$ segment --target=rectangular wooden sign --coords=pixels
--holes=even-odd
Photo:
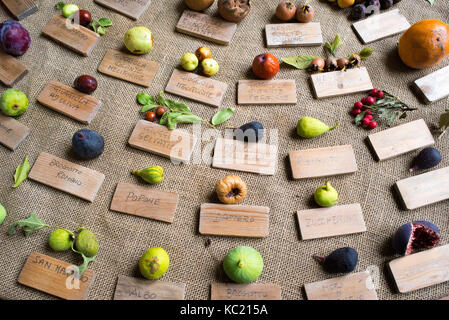
[[[304,240],[314,239],[342,235],[364,232],[366,231],[366,227],[362,211],[360,204],[356,203],[356,204],[333,206],[328,208],[322,208],[303,210],[297,212],[299,226],[302,238]]]
[[[93,271],[89,269],[85,270],[81,276],[77,278],[70,267],[74,265],[37,252],[32,252],[29,256],[19,276],[18,281],[21,284],[38,290],[63,299],[70,300],[83,300],[87,299],[89,289],[93,283],[95,277]]]
[[[368,141],[372,147],[378,160],[381,161],[389,159],[412,151],[432,145],[435,143],[434,139],[427,125],[423,119],[419,119],[388,129],[369,135],[368,136]]]
[[[366,44],[382,39],[401,33],[408,29],[410,25],[405,16],[399,13],[399,9],[395,9],[381,14],[375,14],[368,18],[357,22],[351,25],[355,32],[363,43]]]
[[[226,169],[246,172],[257,173],[263,175],[275,175],[277,164],[277,146],[266,144],[260,142],[256,143],[251,143],[230,139],[217,138],[215,146],[212,167],[217,168]]]
[[[316,98],[320,99],[330,97],[339,96],[347,94],[362,92],[374,89],[367,69],[364,67],[359,68],[349,69],[345,71],[339,71],[320,73],[313,74],[311,78]]]
[[[125,16],[135,20],[139,19],[142,14],[144,13],[151,3],[151,0],[95,0],[95,2],[103,6],[113,10],[124,15]]]
[[[203,203],[200,212],[199,233],[207,235],[234,236],[239,237],[247,237],[262,238],[268,236],[269,232],[269,214],[270,208],[261,206],[236,205],[232,205],[208,203]]]
[[[447,66],[423,77],[414,81],[414,85],[421,94],[427,104],[433,103],[449,96],[449,66]]]
[[[101,101],[90,95],[81,92],[75,89],[65,85],[57,81],[51,81],[43,90],[40,94],[37,99],[41,104],[80,122],[88,124],[92,121],[103,103]]]
[[[111,210],[147,218],[172,223],[174,218],[179,196],[177,193],[158,190],[126,183],[119,183],[113,197],[110,208]]]
[[[232,39],[237,29],[237,23],[228,22],[220,18],[212,17],[206,14],[201,13],[189,10],[185,10],[182,15],[176,27],[176,31],[219,44],[228,45]]]
[[[22,78],[28,72],[27,67],[15,58],[7,54],[0,50],[0,82],[9,87],[11,87]]]
[[[357,171],[358,169],[354,152],[351,145],[338,146],[292,151],[289,154],[290,161],[293,177],[295,179],[314,178],[353,173]]]
[[[312,283],[305,284],[305,289],[308,300],[378,300],[377,294],[371,277],[369,272],[361,272],[357,273],[354,273],[340,277],[334,278]]]
[[[395,186],[398,192],[403,204],[406,209],[410,210],[449,199],[449,166],[441,169],[431,171],[404,179],[396,182]]]
[[[19,145],[30,133],[30,129],[13,118],[5,116],[0,114],[0,143],[11,150],[15,150]]]
[[[297,104],[296,85],[295,80],[239,80],[238,85],[238,104]]]
[[[38,7],[34,0],[1,0],[6,7],[14,16],[17,20],[21,20],[34,13],[38,11]]]
[[[38,157],[29,173],[29,178],[43,184],[65,192],[90,202],[93,202],[105,178],[104,174],[57,157],[47,153],[41,152]]]
[[[198,75],[194,73],[182,71],[175,68],[164,91],[177,95],[199,102],[201,102],[211,106],[220,107],[222,103],[224,96],[228,86],[227,84],[213,79]]]
[[[321,29],[319,22],[311,22],[307,23],[293,23],[271,24],[265,26],[267,46],[268,48],[287,47],[312,46],[317,46],[322,45],[323,41]]]
[[[405,293],[449,281],[449,245],[445,245],[392,260],[389,264],[390,269],[396,284],[397,288],[400,293]]]
[[[159,68],[159,63],[154,61],[150,61],[144,58],[131,54],[127,54],[117,50],[111,49],[107,51],[107,52],[98,68],[98,71],[116,78],[120,79],[146,87],[149,87]]]
[[[196,138],[191,134],[181,129],[170,130],[165,126],[154,123],[144,120],[139,120],[130,137],[128,142],[132,147],[168,158],[169,158],[173,161],[179,161],[188,163],[196,143]]]
[[[211,283],[211,300],[281,300],[281,289],[279,285],[273,284],[260,284],[256,283],[250,284],[219,283]]]
[[[117,284],[114,295],[114,300],[184,300],[185,295],[186,285],[182,283],[177,283],[155,280],[149,280],[130,277],[122,276],[118,276]]]
[[[75,24],[68,19],[64,18],[60,13],[56,13],[53,17],[47,24],[42,31],[42,33],[57,42],[85,56],[89,56],[97,44],[100,39],[100,35],[82,26]]]

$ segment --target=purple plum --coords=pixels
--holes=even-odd
[[[6,20],[0,24],[0,45],[4,52],[14,56],[20,56],[24,54],[28,49],[30,45],[31,41],[30,36],[28,32],[19,22],[11,20]]]

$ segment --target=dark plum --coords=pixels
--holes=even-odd
[[[358,4],[354,6],[351,9],[349,17],[350,20],[359,20],[365,18],[366,14],[366,8],[364,4]]]
[[[333,273],[348,273],[353,271],[356,267],[358,263],[358,254],[356,250],[350,247],[344,247],[338,249],[334,251],[326,257],[320,256],[314,256],[317,260],[321,262],[326,272]]]
[[[104,141],[103,137],[99,134],[95,132],[88,129],[82,129],[74,133],[72,140],[72,146],[74,151],[78,157],[84,160],[94,159],[102,154],[104,150]]]
[[[75,13],[74,18],[76,23],[76,19],[79,19],[79,24],[85,27],[89,26],[89,23],[90,25],[92,19],[91,14],[89,11],[85,10],[79,10],[79,11]]]
[[[408,255],[413,253],[417,250],[424,249],[429,249],[434,247],[440,242],[440,229],[434,224],[427,221],[413,221],[405,224],[398,228],[392,239],[392,243],[395,253],[402,255]]]
[[[74,85],[74,86],[77,90],[87,94],[93,93],[97,88],[97,82],[95,78],[91,76],[87,75],[81,75],[75,80]]]
[[[432,147],[428,147],[422,150],[421,150],[419,154],[417,155],[413,161],[413,165],[411,169],[410,167],[410,172],[423,169],[429,169],[436,166],[441,162],[442,158],[441,153],[436,149]]]
[[[4,52],[14,56],[21,56],[27,51],[30,46],[31,40],[30,36],[28,32],[19,22],[11,20],[6,20],[0,24],[0,45]]]
[[[264,134],[264,128],[262,124],[258,122],[254,121],[250,122],[243,125],[239,128],[234,130],[234,136],[237,140],[249,142],[256,142],[260,140],[263,136]]]
[[[381,9],[383,10],[391,8],[393,5],[393,0],[380,0]]]

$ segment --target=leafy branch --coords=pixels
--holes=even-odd
[[[339,34],[337,34],[334,39],[332,43],[326,42],[324,45],[325,47],[329,52],[332,56],[336,57],[336,51],[343,43]]]
[[[25,236],[28,236],[35,232],[45,228],[49,228],[52,226],[50,226],[40,219],[37,216],[36,212],[32,212],[27,218],[17,221],[10,225],[8,229],[8,235],[15,235],[17,231],[17,229],[22,228],[25,234]]]

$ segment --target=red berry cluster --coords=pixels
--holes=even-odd
[[[361,122],[361,124],[371,130],[377,128],[377,122],[373,120],[372,111],[369,107],[376,103],[377,99],[382,99],[384,95],[383,91],[378,89],[372,89],[369,96],[365,97],[359,101],[355,102],[353,107],[352,114],[355,116],[359,115],[362,111],[366,111],[365,115]]]

